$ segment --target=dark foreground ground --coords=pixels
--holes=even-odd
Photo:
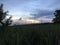
[[[31,25],[26,25],[16,26],[18,25],[14,26],[10,26],[4,29],[6,31],[3,32],[2,33],[0,29],[0,45],[60,45],[60,24],[33,24]]]

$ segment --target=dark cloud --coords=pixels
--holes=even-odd
[[[52,0],[52,3],[49,4],[48,7],[49,8],[53,10],[58,9],[60,9],[60,0]]]
[[[31,15],[33,19],[34,18],[39,18],[45,16],[48,18],[50,18],[54,17],[53,12],[55,11],[49,10],[36,10],[34,13],[33,11]]]

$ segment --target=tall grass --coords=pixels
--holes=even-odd
[[[10,26],[6,28],[4,32],[0,32],[0,45],[60,45],[60,24],[48,24],[44,25],[45,24],[41,25],[29,25],[15,26]]]

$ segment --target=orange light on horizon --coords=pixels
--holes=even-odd
[[[13,20],[13,22],[17,22],[27,24],[37,23],[41,23],[41,21],[33,19],[30,19],[26,18],[28,19],[19,20],[19,17],[13,16],[11,20]],[[9,18],[8,15],[7,18]]]
[[[28,23],[40,23],[40,21],[32,19],[26,19],[25,21]]]

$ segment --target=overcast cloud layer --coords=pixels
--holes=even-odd
[[[48,18],[49,19],[53,19],[54,17],[53,12],[55,11],[53,10],[60,9],[60,0],[0,0],[0,3],[3,3],[4,4],[4,8],[5,10],[9,10],[9,14],[13,14],[15,16],[16,15],[22,17],[27,17],[33,19],[42,19],[40,18],[47,19],[45,20],[46,22]]]
[[[0,2],[4,3],[5,7],[6,8],[10,10],[10,9],[13,10],[13,9],[17,11],[21,11],[19,10],[24,11],[31,11],[35,9],[42,9],[53,10],[59,8],[60,8],[60,0],[0,0]]]

